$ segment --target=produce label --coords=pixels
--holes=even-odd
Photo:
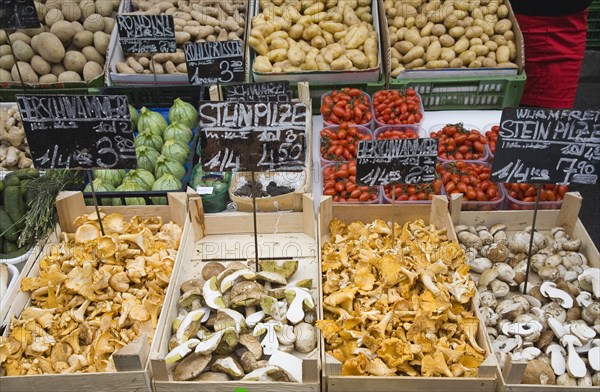
[[[164,14],[158,15],[146,15],[136,14],[134,15],[117,15],[117,22],[120,42],[123,52],[128,53],[176,53],[175,29],[173,16]]]
[[[491,180],[497,182],[555,184],[596,184],[600,169],[600,110],[557,110],[530,108],[507,108],[503,111],[492,169]]]
[[[0,29],[19,29],[36,28],[40,27],[40,22],[35,5],[33,0],[0,0]]]
[[[225,86],[226,100],[231,101],[241,101],[250,102],[254,101],[259,102],[269,101],[280,102],[289,102],[291,99],[291,95],[288,81],[276,81],[274,82],[251,83],[237,84],[233,84]]]
[[[199,102],[199,127],[201,131],[201,159],[204,171],[255,171],[259,172],[270,171],[300,171],[304,169],[306,157],[306,137],[307,107],[302,103],[252,102]]]
[[[358,143],[356,172],[357,184],[371,186],[395,184],[416,184],[432,182],[435,177],[435,167],[437,158],[438,140],[430,138],[417,139],[375,140],[363,140]]]
[[[89,169],[93,168],[112,169],[132,169],[137,167],[137,163],[130,114],[126,96],[41,95],[17,95],[17,101],[35,168],[41,169],[66,169],[70,168]]]
[[[245,77],[243,48],[240,40],[233,41],[208,42],[198,43],[188,43],[184,45],[184,49],[186,60],[189,80],[192,85],[237,82],[243,81]]]

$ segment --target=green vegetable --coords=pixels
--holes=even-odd
[[[137,183],[129,180],[125,180],[121,185],[116,188],[116,192],[133,192],[146,191]],[[124,199],[126,205],[146,205],[145,199],[140,197],[128,197]],[[122,204],[121,198],[113,198],[113,206],[121,206]]]
[[[106,182],[100,178],[96,178],[93,180],[94,190],[96,192],[115,192],[115,187],[111,184]],[[112,199],[108,198],[99,198],[99,204],[106,206],[112,206]],[[85,205],[93,205],[93,199],[88,197],[85,201]],[[91,184],[88,183],[84,189],[84,192],[91,192]]]
[[[146,146],[136,147],[136,154],[137,158],[138,168],[147,170],[151,172],[155,172],[156,162],[160,155],[160,153],[154,149],[150,147]]]
[[[190,104],[185,102],[179,98],[177,98],[170,109],[168,117],[171,123],[175,122],[179,122],[187,126],[191,129],[197,128],[198,118],[198,111],[194,106]]]
[[[28,169],[19,169],[15,171],[13,171],[6,175],[5,179],[4,177],[4,181],[8,180],[12,177],[16,177],[20,180],[30,179],[34,179],[39,177],[39,171],[36,169],[30,168],[26,168]]]
[[[132,126],[133,130],[135,130],[137,129],[137,125],[139,118],[139,114],[136,108],[131,105],[129,105],[129,108]]]
[[[200,162],[193,169],[191,177],[190,186],[195,189],[200,186],[201,187],[213,187],[213,194],[217,194],[228,189],[230,182],[231,177],[231,173],[211,172],[203,172]]]
[[[162,137],[158,134],[154,133],[150,131],[143,131],[138,134],[134,140],[134,144],[136,148],[143,146],[147,146],[153,148],[158,151],[160,151],[163,145],[163,141]]]
[[[179,190],[182,186],[182,182],[170,174],[166,174],[156,180],[156,181],[152,187],[152,191],[168,191]],[[153,204],[160,204],[167,205],[167,197],[153,197],[152,200]]]
[[[182,181],[185,176],[185,169],[183,165],[179,162],[174,160],[169,159],[165,156],[161,156],[157,159],[155,173],[154,171],[155,176],[159,178],[166,174],[170,174],[177,178]]]
[[[153,174],[149,171],[144,169],[136,169],[127,173],[127,175],[123,181],[131,181],[136,183],[145,190],[150,190],[155,182],[155,178]]]
[[[151,111],[145,107],[142,107],[138,121],[137,126],[138,132],[150,131],[161,136],[168,125],[166,120],[160,113]]]
[[[4,209],[4,208],[0,207],[0,236],[4,238],[8,241],[16,242],[18,239],[18,232],[16,227],[13,223],[11,219]]]
[[[100,179],[106,184],[112,185],[114,187],[120,185],[124,178],[126,174],[125,170],[119,169],[98,169],[93,171],[94,179]]]
[[[26,196],[28,192],[28,188],[29,184],[34,180],[32,179],[25,179],[21,181],[21,187],[20,185],[21,191],[21,193],[22,197],[26,197]]]
[[[4,178],[3,182],[6,190],[9,186],[16,186],[20,187],[21,183],[20,179],[16,175],[10,176],[12,175],[8,175]]]
[[[26,211],[25,206],[21,192],[20,186],[8,185],[3,193],[4,207],[5,210],[18,230],[22,230],[25,226],[24,216]],[[15,177],[15,179],[19,179]]]
[[[177,161],[184,165],[187,161],[190,153],[190,149],[188,145],[176,140],[167,140],[162,147],[161,154],[167,158],[173,160]]]
[[[2,193],[4,191],[5,187],[4,182],[2,181],[0,181],[0,193]]]
[[[191,142],[193,135],[191,129],[187,126],[176,121],[170,124],[165,130],[163,136],[164,140],[177,140],[187,145]]]
[[[2,252],[3,253],[6,255],[10,254],[19,250],[19,248],[15,242],[8,241],[4,241],[3,243]]]
[[[3,253],[0,256],[2,258],[9,259],[13,258],[18,257],[26,253],[31,248],[30,244],[20,247],[15,243],[7,241],[3,243],[2,249]]]

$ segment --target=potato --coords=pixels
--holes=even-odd
[[[456,39],[458,39],[464,36],[465,35],[465,31],[464,27],[458,26],[454,27],[452,27],[448,32],[448,34],[452,37]]]
[[[449,63],[456,57],[455,51],[450,48],[442,48],[440,57],[441,59],[446,61]]]
[[[78,21],[75,21],[71,22],[72,27],[73,26],[75,33],[83,31],[85,31],[85,30],[82,24]]]
[[[112,32],[116,23],[116,21],[114,18],[110,17],[103,17],[104,23],[104,27],[103,32],[104,32],[110,35]]]
[[[75,29],[71,22],[66,21],[62,20],[57,22],[51,27],[50,32],[56,36],[63,44],[68,45],[68,44],[75,34]]]
[[[285,49],[275,49],[270,51],[269,51],[267,55],[271,63],[273,63],[283,61],[287,59],[287,50]]]
[[[12,54],[8,54],[0,57],[0,68],[9,71],[11,70],[15,63],[15,59],[13,55]]]
[[[290,62],[291,65],[295,66],[299,66],[304,63],[305,59],[305,53],[300,46],[301,45],[296,45],[287,49],[287,58]]]
[[[503,34],[504,38],[508,41],[514,41],[514,34],[512,30],[508,30]]]
[[[25,83],[37,83],[39,80],[38,76],[33,69],[29,63],[21,61],[17,61],[13,66],[11,70],[11,76],[14,81],[21,81]]]
[[[184,63],[178,64],[176,68],[179,73],[187,73],[187,66],[185,62]]]
[[[10,72],[4,69],[0,69],[0,82],[8,82],[12,81],[12,77]]]
[[[93,61],[98,63],[103,66],[105,61],[104,57],[98,53],[98,51],[92,46],[87,46],[81,50],[81,52],[84,56],[87,62],[88,61]]]
[[[470,47],[478,45],[483,45],[483,41],[479,38],[473,38],[469,40],[469,43]]]
[[[58,77],[61,73],[66,71],[63,65],[61,64],[52,64],[51,67],[51,73]]]
[[[483,33],[483,29],[481,27],[477,26],[476,26],[467,27],[467,28],[465,32],[465,37],[469,39],[474,38],[480,37]]]
[[[489,52],[489,47],[488,47],[484,45],[474,45],[469,48],[472,50],[476,53],[477,56],[486,56]]]
[[[509,13],[508,7],[505,5],[503,4],[499,6],[496,13],[499,19],[507,18]]]
[[[477,55],[476,54],[474,51],[470,50],[466,50],[459,55],[459,57],[462,61],[464,65],[468,65],[473,61],[475,60]]]
[[[439,41],[442,47],[450,47],[455,44],[455,40],[450,35],[446,34],[443,35],[439,37]]]
[[[96,0],[95,4],[96,8],[96,12],[101,15],[106,17],[111,16],[114,7],[112,1],[113,0]],[[165,9],[164,8],[163,12],[167,10]]]
[[[421,29],[420,34],[421,37],[426,37],[431,35],[434,27],[435,25],[431,22],[429,22]],[[443,28],[443,25],[439,25],[437,26],[442,26]]]
[[[503,34],[508,31],[511,30],[512,26],[512,22],[508,19],[504,19],[499,21],[494,25],[494,30],[496,34]]]
[[[83,25],[85,29],[85,30],[93,32],[102,32],[104,29],[104,20],[101,14],[96,13],[90,15],[84,20]]]
[[[430,37],[423,37],[418,41],[416,46],[420,46],[423,47],[424,50],[427,50],[429,46],[432,41],[431,41]]]
[[[404,67],[408,70],[420,67],[422,67],[424,64],[425,63],[423,59],[419,58],[418,58],[409,63],[404,65]]]
[[[469,42],[467,38],[465,37],[461,37],[454,45],[454,50],[456,54],[460,54],[467,50],[469,47]]]
[[[51,74],[48,74],[40,76],[40,83],[45,84],[49,84],[56,83],[58,82],[58,78],[56,75],[49,73]]]
[[[443,22],[443,25],[448,29],[452,28],[456,26],[458,22],[458,18],[456,14],[452,13],[447,16],[446,17]]]
[[[94,34],[94,45],[93,45],[98,52],[100,54],[104,56],[107,52],[108,46],[110,42],[110,35],[107,34],[101,31],[96,31]]]
[[[492,36],[492,41],[496,43],[498,46],[507,45],[507,40],[501,35],[496,35]]]
[[[428,19],[426,15],[424,14],[420,14],[415,17],[415,26],[420,29],[421,29],[428,23]]]
[[[378,50],[378,41],[376,37],[370,36],[364,43],[364,51],[369,61],[369,68],[374,68],[379,65]]]
[[[17,60],[29,62],[33,56],[34,52],[32,48],[27,44],[22,41],[17,41],[13,43],[13,47],[14,56]]]
[[[519,67],[515,64],[511,62],[505,62],[503,63],[498,63],[498,68],[517,68]]]
[[[22,32],[15,32],[9,35],[10,40],[13,44],[17,41],[22,41],[29,45],[31,44],[31,37],[26,34]],[[5,32],[4,32],[0,34],[1,36],[5,36]]]
[[[509,41],[508,40],[507,45],[510,51],[510,57],[509,55],[510,61],[514,61],[516,58],[516,47],[513,41]]]
[[[94,36],[95,35],[91,32],[87,31],[81,31],[74,34],[73,38],[72,43],[74,47],[78,49],[82,49],[93,44]]]
[[[440,24],[437,24],[433,26],[431,33],[436,36],[439,37],[445,34],[446,32],[446,28],[444,25]]]
[[[56,22],[64,20],[64,17],[62,13],[59,9],[51,9],[46,13],[44,21],[46,26],[51,27]]]
[[[455,58],[449,63],[449,67],[452,68],[461,68],[463,65],[463,63],[461,59],[459,58]]]
[[[438,42],[440,41],[436,41],[431,43],[427,49],[425,56],[427,62],[430,62],[435,61],[439,59],[441,55],[441,44]]]
[[[78,21],[82,18],[82,13],[80,8],[76,1],[70,0],[66,0],[62,2],[61,11],[65,20],[70,22],[74,21]]]
[[[424,48],[419,46],[416,46],[413,48],[407,53],[403,56],[403,63],[405,64],[413,62],[415,60],[424,56],[425,52]]]
[[[72,71],[81,74],[86,63],[86,58],[81,52],[77,51],[68,51],[65,55],[63,62],[64,67],[68,71]]]
[[[327,43],[325,39],[321,36],[316,36],[310,41],[311,46],[316,48],[319,49],[323,48],[327,46]]]
[[[8,55],[12,55],[12,51],[10,46],[8,45],[1,45],[0,48],[0,57],[3,56]]]
[[[485,58],[482,63],[482,66],[488,68],[495,68],[497,65],[496,61],[490,58]]]
[[[350,60],[355,67],[359,69],[365,69],[369,68],[369,60],[366,55],[366,54],[359,50],[356,49],[346,50],[346,55]]]
[[[496,60],[498,63],[502,63],[507,62],[510,60],[510,51],[509,47],[505,45],[500,45],[496,51]]]
[[[477,59],[475,59],[475,60],[469,63],[468,68],[481,68],[482,66],[482,61]]]
[[[144,67],[132,56],[129,56],[126,60],[127,65],[133,69],[136,73],[141,73],[144,71]],[[163,61],[158,61],[161,62]]]
[[[81,12],[81,16],[84,20],[85,19],[89,16],[96,13],[96,7],[93,0],[82,0],[79,4],[79,5]]]
[[[82,80],[80,76],[77,72],[71,71],[65,71],[58,76],[58,81],[61,82],[77,82]]]
[[[97,63],[92,61],[88,61],[83,68],[83,77],[85,81],[90,81],[102,75],[103,73],[103,68]]]
[[[339,43],[335,43],[335,44],[330,45],[325,48],[321,51],[324,61],[330,64],[336,59],[340,57],[345,51],[344,47],[340,44]]]
[[[51,65],[39,55],[34,55],[31,60],[30,63],[32,67],[32,68],[37,74],[42,76],[48,74],[50,74],[51,70]]]
[[[354,65],[353,64],[350,59],[344,55],[343,55],[338,58],[333,61],[332,61],[330,65],[332,70],[345,70],[350,68]]]
[[[475,26],[479,26],[483,29],[483,33],[488,34],[486,35],[491,36],[494,34],[494,30],[493,25],[489,23],[484,20],[476,19],[474,22]]]
[[[490,50],[491,51],[496,51],[498,47],[498,44],[491,40],[488,41],[483,44],[488,47]]]
[[[404,40],[408,41],[416,45],[419,40],[420,40],[421,36],[419,31],[415,29],[409,29],[404,35]]]
[[[60,40],[54,34],[45,32],[38,35],[35,41],[34,48],[41,57],[45,60],[51,63],[57,63],[61,62],[65,55],[65,50]]]

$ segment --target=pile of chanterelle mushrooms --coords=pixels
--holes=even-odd
[[[172,326],[173,334],[169,342],[170,351],[164,359],[169,364],[176,363],[172,375],[174,381],[225,381],[229,380],[302,382],[302,362],[297,353],[311,353],[317,346],[317,331],[313,325],[316,319],[316,306],[310,290],[313,284],[313,279],[291,280],[298,269],[298,260],[275,261],[271,260],[259,260],[259,272],[247,265],[237,262],[222,263],[210,262],[204,265],[200,278],[188,280],[182,284],[178,308],[179,314]]]
[[[554,227],[548,236],[536,231],[533,235],[531,266],[526,295],[523,293],[531,231],[530,227],[515,233],[509,238],[504,224],[497,224],[489,228],[482,226],[472,227],[461,225],[456,227],[457,236],[465,253],[480,292],[480,314],[502,366],[508,354],[513,361],[528,361],[522,384],[552,384],[568,386],[600,386],[600,269],[590,267],[585,256],[579,252],[581,241],[570,237],[562,227]]]
[[[469,274],[462,250],[456,241],[449,241],[445,232],[418,220],[406,223],[401,227],[395,223],[396,241],[393,247],[391,229],[386,222],[380,220],[367,224],[356,222],[347,225],[335,219],[330,223],[331,237],[322,247],[324,320],[316,322],[325,339],[327,352],[341,362],[343,375],[391,376],[395,375],[464,377],[475,376],[486,355],[485,351],[476,340],[479,322],[471,310],[471,300],[477,291]]]
[[[38,277],[26,277],[22,279],[21,291],[31,291],[31,302],[18,317],[11,320],[8,337],[0,337],[0,362],[5,375],[10,376],[65,373],[114,371],[113,353],[145,333],[152,340],[182,235],[182,229],[175,223],[163,223],[161,218],[145,218],[135,217],[128,221],[118,214],[101,214],[105,236],[101,235],[96,213],[76,218],[76,233],[61,233],[61,242],[50,247],[39,262],[40,271]]]

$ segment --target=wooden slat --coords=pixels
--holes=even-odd
[[[527,366],[527,363],[523,362],[513,362],[510,355],[507,355],[505,365],[502,370],[503,375],[504,379],[507,384],[520,384]]]
[[[582,199],[581,195],[577,192],[568,192],[565,196],[560,211],[559,215],[556,222],[556,226],[560,226],[564,228],[566,232],[570,235],[572,235],[578,218],[582,203]]]
[[[310,384],[303,383],[263,382],[244,382],[238,381],[216,382],[174,382],[154,381],[155,392],[181,392],[192,391],[196,392],[200,391],[205,392],[233,392],[238,390],[246,392],[320,392],[320,384],[316,383]]]
[[[429,377],[371,377],[349,376],[327,376],[327,392],[344,392],[355,391],[384,392],[413,392],[417,391],[436,392],[489,392],[494,390],[495,386],[495,378],[455,378],[451,379],[439,377],[435,378]]]
[[[148,344],[148,338],[146,334],[144,334],[137,339],[131,342],[124,347],[113,354],[113,359],[117,372],[136,371],[143,371],[147,363],[149,347]]]
[[[205,215],[204,219],[205,227],[205,235],[225,234],[238,233],[236,234],[250,233],[254,233],[253,224],[253,214],[245,212],[221,212],[223,213]],[[303,232],[304,228],[303,216],[302,212],[269,212],[267,213],[257,213],[257,228],[258,232],[264,234],[276,232],[280,233],[294,233]]]
[[[150,391],[150,387],[147,384],[146,373],[142,371],[132,372],[91,373],[47,375],[43,376],[32,376],[4,377],[0,378],[0,390],[3,392],[38,392],[42,391],[61,392],[82,392],[86,391],[103,392],[143,392]]]

